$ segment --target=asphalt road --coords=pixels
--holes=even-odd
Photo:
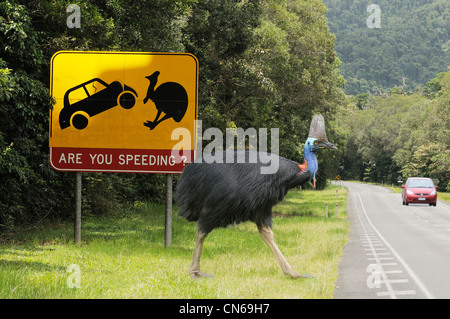
[[[351,228],[349,240],[345,247],[343,256],[339,269],[339,274],[334,295],[336,299],[360,298],[371,299],[407,299],[450,298],[450,204],[439,200],[436,207],[425,205],[416,205],[402,206],[401,195],[383,187],[356,183],[342,182],[343,186],[349,188],[348,211]]]

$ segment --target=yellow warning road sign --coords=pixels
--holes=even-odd
[[[194,157],[182,158],[174,155],[172,150],[180,145],[179,140],[172,140],[172,133],[179,127],[190,133],[190,141],[184,141],[183,151],[193,155],[195,144],[195,122],[197,118],[198,62],[194,55],[186,53],[109,52],[62,51],[56,53],[51,59],[51,94],[55,102],[50,113],[49,143],[50,149],[50,163],[57,170],[76,171],[154,172],[169,173],[179,172]]]

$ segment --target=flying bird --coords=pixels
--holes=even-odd
[[[216,228],[248,221],[252,221],[257,225],[260,235],[273,252],[284,274],[293,278],[313,276],[299,274],[295,272],[281,253],[274,240],[272,228],[272,207],[284,199],[289,189],[305,184],[308,180],[313,180],[315,187],[315,176],[318,170],[316,151],[321,148],[337,149],[334,145],[327,140],[324,118],[320,115],[315,115],[311,123],[309,134],[304,146],[304,162],[301,164],[277,155],[257,153],[258,161],[249,161],[252,155],[250,151],[223,151],[223,163],[213,162],[205,156],[202,160],[191,163],[184,168],[176,190],[176,200],[179,208],[178,214],[189,221],[197,222],[196,244],[189,272],[193,278],[210,277],[200,271],[200,261],[203,244],[208,234]],[[266,165],[259,158],[268,155],[278,162],[278,170],[271,174],[261,174],[261,167]],[[244,163],[238,162],[237,158],[244,155],[246,159]],[[226,161],[230,156],[235,160],[231,163]],[[216,153],[213,158],[218,158]]]

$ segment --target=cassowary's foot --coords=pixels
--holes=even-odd
[[[190,271],[190,274],[193,279],[205,278],[210,277],[214,277],[213,275],[209,275],[201,272],[199,271]]]
[[[291,273],[286,273],[286,275],[291,277],[292,278],[315,278],[315,276],[311,275],[306,275],[300,274],[293,272]]]
[[[148,122],[144,122],[144,126],[146,126],[150,128],[150,130],[153,130],[156,126],[156,124],[155,123],[151,121],[146,121]]]

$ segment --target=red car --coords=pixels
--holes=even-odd
[[[407,179],[406,184],[402,186],[402,197],[403,205],[407,205],[410,203],[419,203],[428,204],[431,206],[436,206],[437,200],[437,194],[436,187],[433,182],[430,178],[418,177],[412,177]]]

